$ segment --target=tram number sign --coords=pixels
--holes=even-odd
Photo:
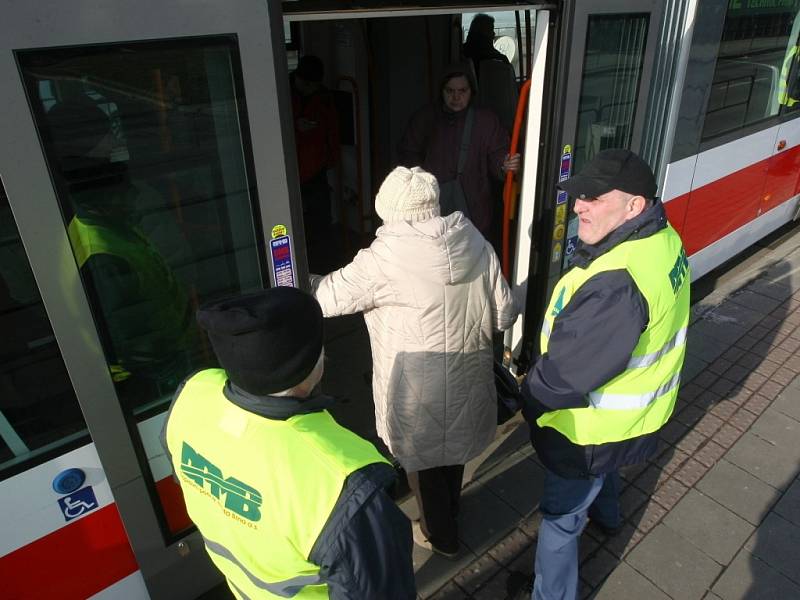
[[[58,499],[58,503],[64,517],[67,522],[79,517],[86,513],[95,509],[99,506],[95,495],[91,486],[86,486],[80,490]]]

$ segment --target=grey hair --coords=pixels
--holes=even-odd
[[[321,378],[324,364],[325,352],[324,354],[324,347],[315,365],[311,371],[304,380],[291,388],[278,392],[269,394],[270,396],[277,397],[285,397],[296,396],[298,390],[303,390],[310,385],[309,391],[316,385]]]

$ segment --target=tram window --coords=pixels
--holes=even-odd
[[[262,270],[263,242],[256,232],[255,197],[246,131],[241,78],[234,36],[220,36],[190,40],[120,44],[70,49],[23,51],[18,58],[72,247],[121,404],[138,421],[165,410],[178,384],[193,371],[215,365],[213,355],[193,316],[200,303],[213,298],[263,287]]]
[[[797,69],[791,69],[796,50],[800,20],[795,6],[780,8],[749,8],[746,3],[731,2],[727,10],[706,112],[702,136],[703,140],[743,128],[777,115],[786,102],[783,98],[790,72],[794,73]]]
[[[594,15],[589,18],[578,112],[578,123],[574,153],[574,172],[579,171],[582,165],[600,151],[607,148],[629,148],[632,138],[634,117],[643,67],[649,19],[646,14]]]
[[[21,241],[3,186],[0,181],[0,332],[0,456],[0,480],[5,478],[60,449],[80,443],[87,439],[86,427]]]

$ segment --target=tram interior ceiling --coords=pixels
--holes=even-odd
[[[338,12],[351,10],[356,11],[386,9],[446,8],[451,7],[465,8],[472,7],[483,8],[504,5],[513,6],[517,2],[487,2],[483,0],[461,0],[457,2],[437,0],[308,0],[282,0],[282,7],[284,14],[318,12]]]

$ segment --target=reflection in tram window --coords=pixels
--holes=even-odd
[[[620,15],[597,15],[589,17],[575,146],[573,172],[579,171],[582,165],[600,151],[609,148],[628,148],[632,140],[634,116],[644,61],[644,53],[649,21],[648,14],[624,14]]]
[[[19,58],[72,248],[92,309],[109,366],[121,403],[140,420],[165,409],[178,384],[191,372],[214,364],[212,355],[192,316],[199,304],[208,299],[263,287],[258,249],[263,244],[255,232],[253,211],[254,191],[249,188],[247,154],[241,123],[244,116],[235,44],[231,38],[207,38],[201,40],[129,44],[55,51],[43,50],[23,52]]]
[[[30,459],[85,438],[86,432],[85,424],[56,342],[3,188],[0,183],[0,333],[0,451],[0,480],[14,474],[24,462],[26,467],[31,467]]]
[[[737,130],[749,125],[777,115],[782,104],[788,109],[794,109],[800,97],[794,84],[797,73],[799,20],[797,9],[792,5],[767,11],[760,6],[751,8],[740,3],[731,3],[727,10],[711,89],[705,116],[702,136],[704,140],[728,132]]]

